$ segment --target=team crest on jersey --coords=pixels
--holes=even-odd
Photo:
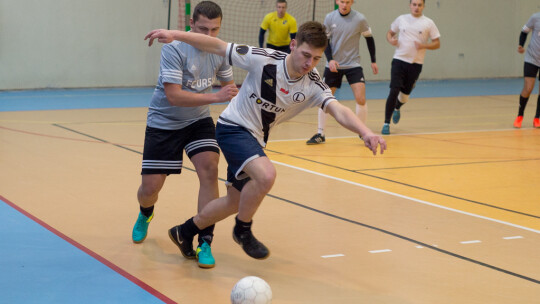
[[[301,92],[297,92],[293,94],[293,102],[295,103],[299,103],[303,102],[306,98],[304,94]]]
[[[236,47],[236,52],[241,55],[244,55],[248,53],[249,47],[246,45],[240,45]]]
[[[284,20],[282,24],[285,25],[287,22],[287,20]]]

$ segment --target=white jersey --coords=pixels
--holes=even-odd
[[[395,33],[398,33],[398,44],[393,58],[401,60],[410,63],[414,63],[423,64],[425,55],[426,49],[417,50],[414,42],[427,43],[429,39],[433,40],[440,37],[439,31],[434,22],[429,18],[425,16],[415,17],[410,14],[404,14],[395,19],[391,26],[390,30]]]
[[[312,107],[319,107],[325,111],[329,103],[336,100],[328,86],[324,83],[315,68],[307,74],[297,79],[291,79],[287,71],[286,60],[287,54],[279,51],[229,43],[227,47],[226,57],[230,65],[239,67],[248,71],[247,75],[238,94],[232,100],[219,117],[218,122],[223,124],[243,126],[257,139],[261,146],[265,147],[268,140],[269,132],[272,127],[293,117],[305,109]]]

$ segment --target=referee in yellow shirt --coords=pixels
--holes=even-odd
[[[267,14],[262,21],[259,36],[259,47],[263,48],[264,36],[267,30],[269,31],[268,40],[265,47],[285,52],[290,53],[289,45],[291,40],[295,38],[297,29],[296,19],[286,12],[287,6],[287,0],[277,0],[276,5],[276,11]]]

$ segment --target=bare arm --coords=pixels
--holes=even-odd
[[[187,43],[200,50],[203,51],[219,55],[224,57],[226,54],[227,43],[217,38],[198,33],[173,30],[157,29],[150,32],[145,36],[145,40],[149,39],[149,47],[153,44],[154,39],[158,39],[158,42],[165,43],[169,43],[174,40],[178,40]]]
[[[354,132],[358,134],[363,138],[365,146],[371,150],[375,156],[377,152],[377,148],[380,144],[380,153],[383,154],[386,149],[386,143],[384,139],[380,136],[375,134],[348,108],[344,106],[340,103],[335,101],[330,103],[327,107],[328,113],[334,117],[338,123],[349,130]]]
[[[214,93],[204,94],[187,91],[182,89],[181,85],[170,83],[164,83],[164,89],[167,99],[172,106],[191,107],[206,105],[216,103],[226,102],[233,98],[238,93],[238,89],[232,80],[228,82],[222,82],[222,87],[219,92]]]
[[[394,46],[397,46],[398,44],[398,39],[396,37],[396,33],[391,30],[389,30],[386,35],[386,38],[389,43]]]
[[[415,43],[417,49],[424,49],[435,50],[440,48],[440,39],[438,38],[433,40],[429,43],[424,44],[416,42]]]

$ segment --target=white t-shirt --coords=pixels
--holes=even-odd
[[[398,33],[398,45],[395,51],[394,58],[410,63],[414,63],[423,64],[426,49],[417,50],[414,42],[427,43],[429,39],[433,40],[439,38],[440,34],[438,29],[434,22],[429,18],[423,15],[419,17],[415,17],[410,14],[404,14],[395,19],[391,26],[390,30],[395,33]]]
[[[287,54],[283,52],[232,43],[228,43],[226,55],[227,63],[232,66],[236,66],[248,71],[247,75],[238,94],[234,97],[218,119],[219,123],[241,126],[249,130],[252,135],[257,139],[261,146],[265,147],[268,140],[269,132],[272,127],[291,118],[310,107],[319,107],[325,111],[329,103],[336,100],[328,86],[323,81],[315,68],[307,74],[297,79],[291,79],[287,70],[286,63]]]

